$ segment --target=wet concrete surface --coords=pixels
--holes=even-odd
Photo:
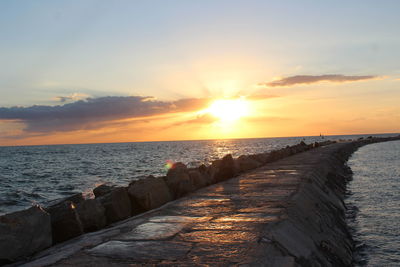
[[[130,218],[111,227],[94,233],[87,234],[51,248],[39,254],[23,266],[140,266],[144,265],[183,266],[228,266],[233,265],[274,266],[295,266],[302,265],[299,259],[310,252],[308,247],[292,242],[292,235],[303,242],[313,242],[303,237],[304,233],[295,226],[289,225],[272,230],[267,230],[279,223],[290,223],[288,209],[296,204],[291,200],[297,193],[301,185],[307,182],[312,176],[324,171],[319,163],[328,158],[341,146],[336,144],[295,155],[264,166],[226,181],[204,188],[149,212]],[[317,167],[322,169],[315,172]]]

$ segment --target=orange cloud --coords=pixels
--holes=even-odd
[[[109,97],[90,98],[62,105],[52,106],[36,105],[28,107],[0,107],[0,120],[19,121],[26,125],[24,132],[31,133],[44,133],[83,130],[96,129],[104,127],[108,123],[117,120],[148,117],[177,112],[184,112],[198,110],[206,107],[209,103],[210,99],[182,99],[174,101],[160,101],[149,97],[133,96],[120,97],[118,96],[107,96]]]
[[[252,95],[246,96],[246,100],[263,100],[268,99],[280,97],[278,95],[262,94],[254,94],[256,95]]]

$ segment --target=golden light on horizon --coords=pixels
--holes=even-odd
[[[241,99],[223,99],[215,100],[207,110],[207,112],[218,119],[223,122],[234,122],[238,120],[243,117],[247,116],[249,113],[249,106],[248,102],[244,99],[240,98]]]

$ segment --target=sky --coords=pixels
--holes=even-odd
[[[0,145],[30,145],[51,144],[241,138],[343,134],[400,133],[400,51],[399,18],[400,2],[395,0],[370,1],[366,0],[341,1],[283,0],[278,1],[218,0],[186,1],[182,0],[114,1],[69,0],[51,1],[25,1],[1,0],[0,5]],[[223,110],[224,116],[214,110],[216,106]],[[218,100],[232,101],[227,106]],[[240,110],[238,117],[231,115]],[[246,107],[240,112],[243,102]]]

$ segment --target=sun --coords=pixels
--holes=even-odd
[[[218,119],[223,122],[232,122],[236,121],[245,116],[248,115],[249,111],[248,103],[245,99],[239,98],[241,99],[223,99],[215,100],[207,110],[207,112]]]

